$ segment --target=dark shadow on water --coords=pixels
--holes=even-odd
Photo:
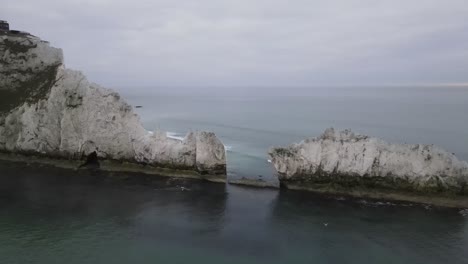
[[[292,253],[291,248],[298,255],[302,255],[311,260],[320,259],[329,263],[463,263],[468,260],[468,253],[466,252],[468,232],[466,225],[466,219],[459,214],[458,210],[442,208],[436,208],[422,205],[403,203],[393,203],[373,200],[355,199],[347,199],[343,197],[325,197],[307,192],[282,190],[279,194],[272,211],[271,224],[273,229],[285,242],[281,248],[284,252]]]
[[[66,238],[73,232],[83,234],[93,230],[83,230],[94,226],[98,232],[115,232],[122,231],[122,235],[130,239],[137,237],[144,239],[178,239],[178,236],[195,235],[220,231],[223,225],[225,207],[227,196],[225,185],[186,179],[179,179],[142,174],[114,173],[92,170],[67,170],[46,166],[4,162],[0,162],[1,175],[0,196],[0,221],[4,228],[18,229],[24,232],[39,230],[49,238],[57,235],[56,239]]]

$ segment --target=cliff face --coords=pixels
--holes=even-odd
[[[348,130],[338,132],[331,128],[326,130],[320,137],[308,139],[298,144],[294,144],[284,148],[272,148],[269,153],[272,162],[279,175],[281,183],[287,187],[303,189],[326,189],[330,191],[336,187],[342,190],[356,188],[365,188],[386,191],[397,190],[425,193],[445,193],[467,195],[468,171],[468,163],[457,159],[454,155],[432,145],[419,145],[391,144],[379,139],[361,135],[357,135]]]
[[[78,160],[84,155],[96,151],[101,159],[122,162],[194,172],[203,178],[224,182],[226,175],[226,162],[224,146],[212,132],[189,132],[183,141],[168,138],[162,132],[150,133],[145,130],[131,107],[115,92],[89,82],[82,73],[64,68],[62,51],[33,36],[4,34],[0,38],[0,152],[61,159]]]
[[[16,34],[2,33],[0,36],[0,99],[0,113],[6,112],[26,102],[32,102],[45,97],[53,85],[56,79],[58,69],[63,62],[62,50],[50,47],[47,43],[35,37]]]

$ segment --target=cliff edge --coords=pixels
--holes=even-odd
[[[81,72],[68,69],[64,66],[62,50],[49,46],[49,43],[29,34],[23,33],[0,32],[0,150],[2,157],[10,159],[15,156],[34,157],[37,162],[55,160],[77,162],[90,153],[96,151],[99,159],[105,161],[109,169],[125,169],[206,179],[214,181],[226,181],[226,160],[224,146],[214,133],[206,132],[189,132],[183,141],[168,138],[161,132],[150,133],[144,129],[137,115],[129,105],[115,92],[88,81]]]
[[[406,196],[419,195],[457,197],[468,197],[468,163],[458,159],[452,154],[442,149],[432,145],[391,144],[379,139],[353,133],[349,130],[339,131],[329,128],[321,136],[305,140],[299,143],[284,147],[272,148],[269,152],[272,163],[278,173],[282,186],[294,189],[303,189],[320,192],[350,194],[356,196],[374,196],[378,198],[394,198],[398,200],[409,200]],[[403,194],[398,197],[397,193]]]

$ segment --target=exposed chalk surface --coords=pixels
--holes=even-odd
[[[365,180],[366,184],[372,185],[374,181],[376,187],[395,189],[403,188],[421,191],[448,191],[459,194],[467,194],[465,187],[468,181],[468,163],[460,160],[451,153],[433,145],[407,144],[392,144],[380,139],[356,134],[349,130],[339,131],[329,128],[319,137],[307,139],[299,143],[284,147],[271,148],[269,152],[272,163],[279,175],[280,181],[291,183],[297,182],[296,187],[317,180],[318,182],[335,181],[349,182]]]
[[[64,66],[62,52],[36,37],[25,35],[7,35],[0,35],[0,96],[3,100],[0,110],[0,151],[4,152],[72,159],[79,159],[83,156],[95,151],[100,159],[116,160],[176,169],[193,170],[203,174],[214,174],[226,178],[226,163],[225,150],[221,141],[212,132],[189,132],[182,141],[167,138],[165,132],[148,133],[142,125],[139,118],[132,108],[114,91],[89,82],[81,72],[68,69]]]

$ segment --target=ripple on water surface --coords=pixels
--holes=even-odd
[[[259,189],[143,175],[128,175],[120,173],[105,173],[81,171],[70,171],[39,166],[29,166],[0,162],[0,249],[1,263],[241,263],[463,263],[467,262],[468,235],[467,218],[463,216],[464,211],[411,205],[403,205],[376,201],[350,200],[338,197],[326,198],[305,192],[281,191],[270,189]]]

